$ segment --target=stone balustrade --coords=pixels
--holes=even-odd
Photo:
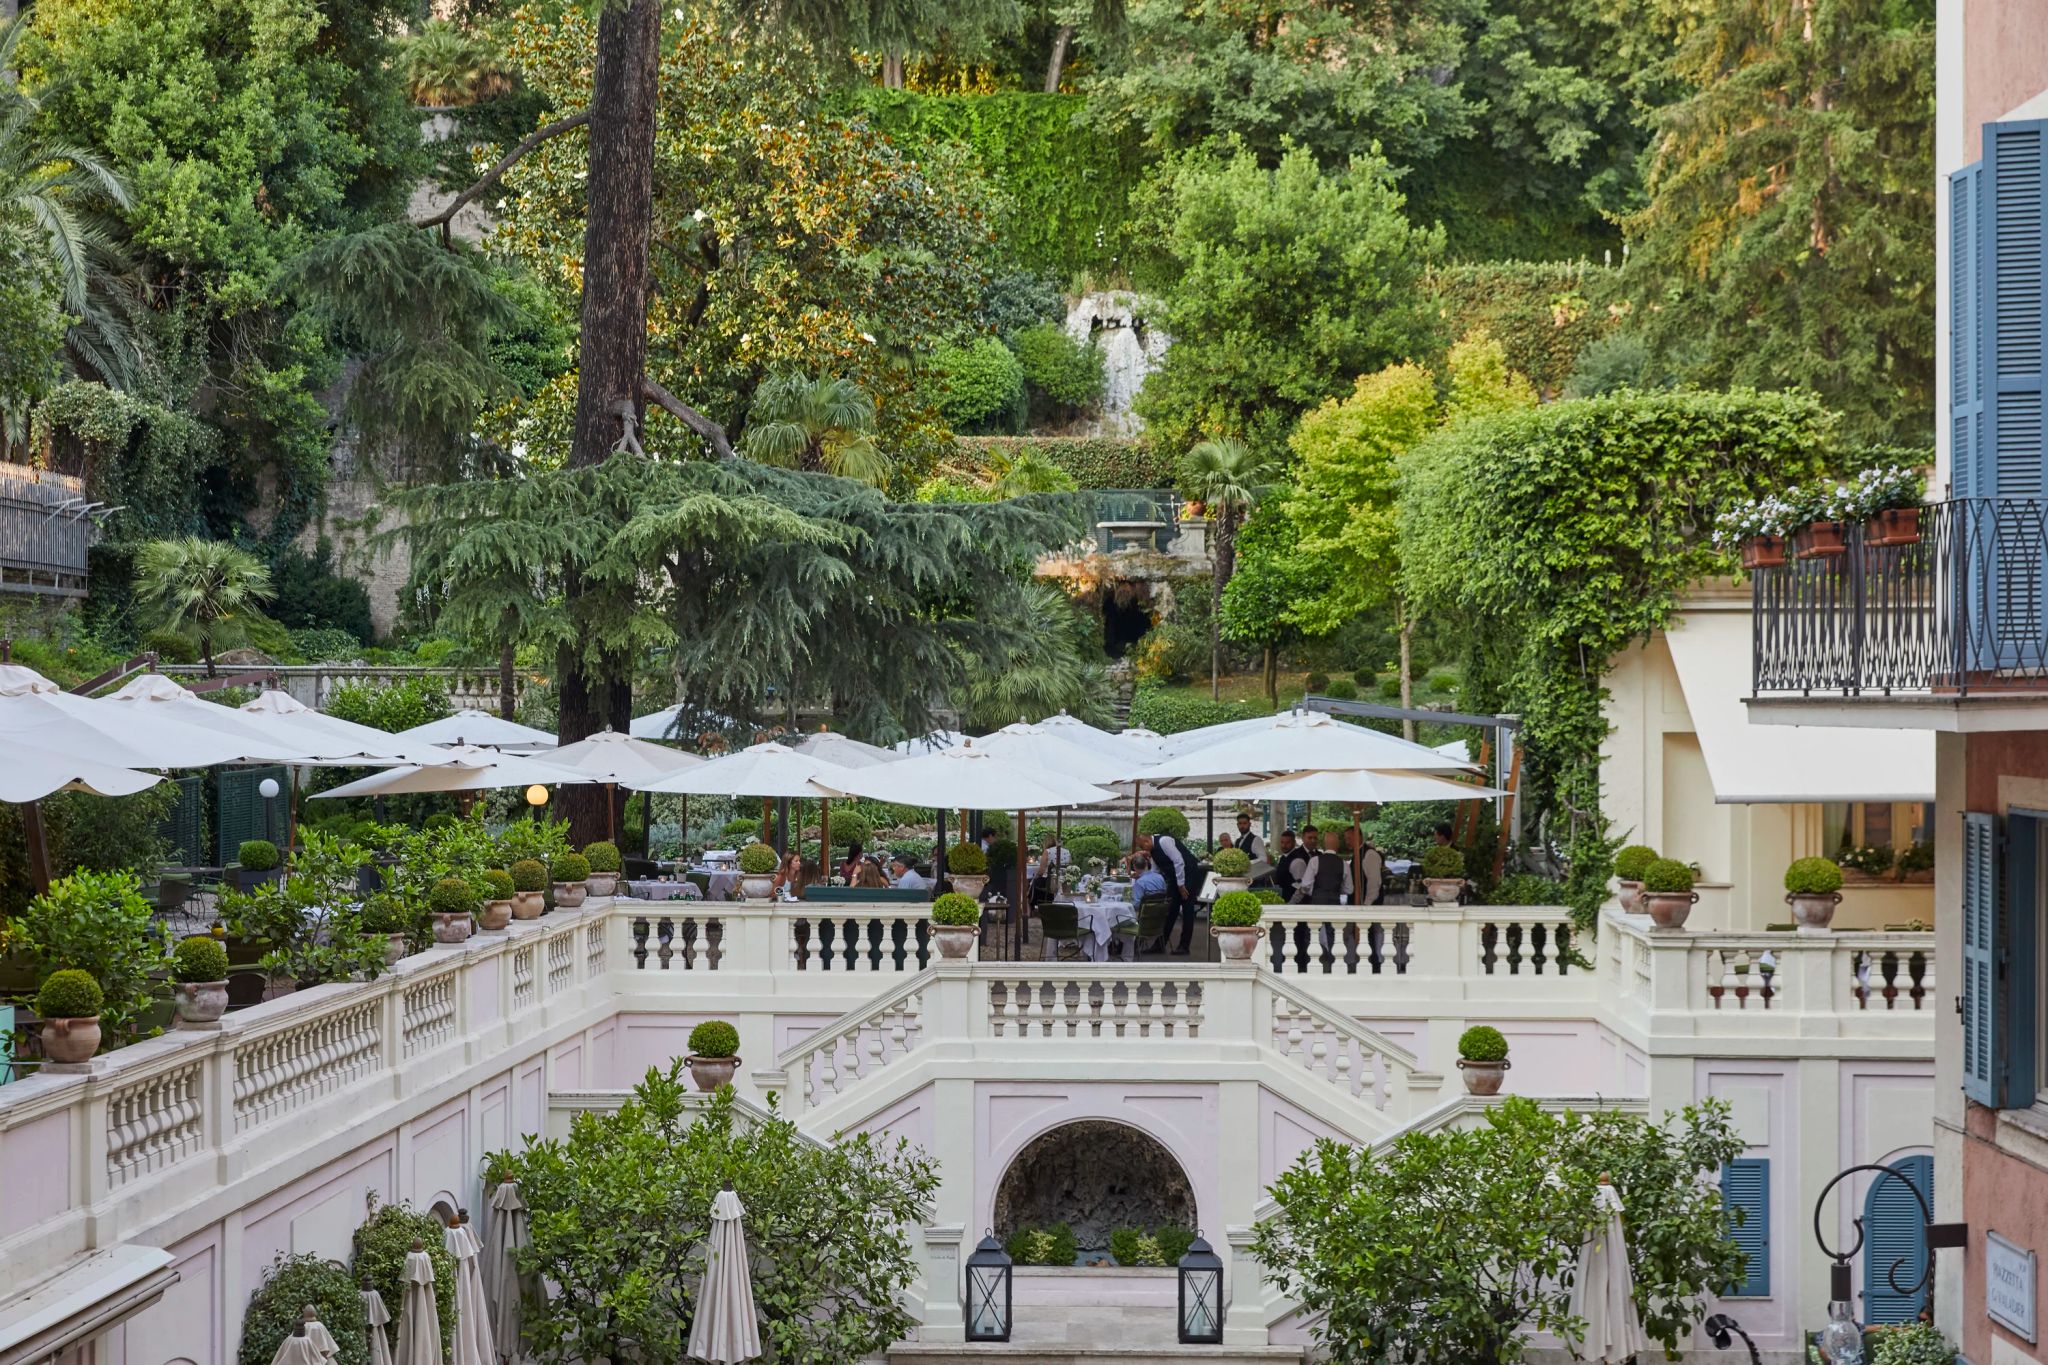
[[[1350,907],[1344,906],[1268,906],[1265,921],[1267,936],[1258,960],[1284,977],[1305,979],[1318,987],[1370,979],[1376,998],[1439,995],[1448,988],[1462,997],[1469,986],[1491,997],[1558,999],[1591,987],[1590,972],[1575,965],[1568,912],[1561,907],[1405,906]]]

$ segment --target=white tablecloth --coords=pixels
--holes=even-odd
[[[1083,949],[1090,961],[1103,962],[1108,961],[1108,949],[1117,924],[1136,922],[1136,907],[1126,900],[1074,900],[1079,926],[1083,934]],[[1046,960],[1053,960],[1058,945],[1049,939],[1042,946],[1042,957]]]

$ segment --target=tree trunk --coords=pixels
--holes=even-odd
[[[1231,556],[1230,547],[1232,533],[1226,509],[1218,508],[1214,523],[1217,542],[1212,548],[1212,588],[1209,625],[1211,652],[1211,701],[1220,697],[1220,613],[1221,599],[1230,571]]]
[[[516,699],[515,670],[516,648],[509,636],[501,646],[499,662],[499,678],[501,718],[509,721],[516,719]]]
[[[199,633],[199,639],[206,676],[210,679],[216,676],[216,667],[213,654],[213,644],[211,632],[202,627]]]
[[[1400,703],[1403,708],[1412,707],[1412,690],[1411,655],[1413,624],[1402,603],[1396,600],[1396,613],[1399,636],[1399,669]],[[1404,718],[1402,724],[1403,738],[1411,742],[1417,740],[1416,725],[1412,718]]]
[[[1070,44],[1075,31],[1074,26],[1062,24],[1056,31],[1045,78],[1044,93],[1051,94],[1058,93]]]
[[[883,57],[882,80],[885,88],[899,90],[904,88],[904,60],[901,51],[891,51],[885,53]]]
[[[1264,646],[1263,655],[1263,673],[1265,690],[1269,705],[1277,709],[1277,647],[1269,640]]]

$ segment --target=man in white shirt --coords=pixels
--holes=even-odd
[[[1179,839],[1167,832],[1157,835],[1137,835],[1136,849],[1150,858],[1153,866],[1166,878],[1167,913],[1164,928],[1148,950],[1157,953],[1164,953],[1178,921],[1182,921],[1178,943],[1172,950],[1175,955],[1189,955],[1195,920],[1195,902],[1192,888],[1194,859]]]
[[[892,859],[890,866],[892,886],[897,889],[928,890],[931,885],[930,881],[922,876],[901,856]]]
[[[1267,847],[1264,837],[1253,830],[1251,814],[1241,810],[1237,816],[1237,834],[1235,846],[1246,854],[1253,864],[1265,862]]]

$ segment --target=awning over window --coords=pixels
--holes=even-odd
[[[30,1364],[49,1360],[67,1349],[85,1343],[156,1302],[180,1277],[167,1250],[125,1244],[83,1255],[0,1310],[0,1362]]]
[[[1747,611],[1691,611],[1676,620],[1665,636],[1719,803],[1930,801],[1936,792],[1934,734],[1925,731],[1750,724],[1744,701],[1753,688],[1751,618]]]

